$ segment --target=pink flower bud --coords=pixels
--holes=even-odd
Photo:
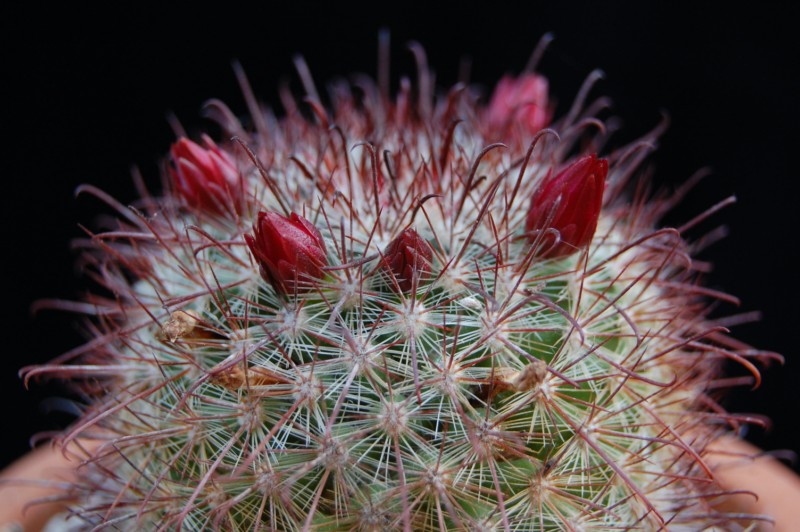
[[[271,284],[276,291],[284,294],[310,288],[314,279],[321,279],[324,275],[323,269],[327,262],[326,248],[322,237],[317,228],[304,218],[294,213],[288,218],[273,212],[259,212],[257,221],[254,225],[254,235],[245,235],[245,239],[254,257],[259,264],[262,277]]]
[[[536,74],[528,73],[516,78],[507,75],[501,79],[496,87],[488,105],[487,118],[490,127],[496,129],[505,129],[513,123],[518,123],[526,130],[531,133],[535,133],[546,127],[550,120],[550,110],[548,106],[548,82],[546,78]]]
[[[545,235],[540,242],[540,254],[549,258],[567,256],[588,245],[591,241],[596,230],[608,168],[607,160],[597,158],[596,154],[582,157],[554,176],[551,174],[547,176],[533,195],[526,223],[526,230],[533,233],[531,237],[535,239],[540,237],[540,232],[549,229],[554,229],[558,231],[560,239],[557,243],[555,237]]]
[[[429,244],[413,228],[407,228],[383,250],[384,262],[394,276],[401,291],[406,292],[412,290],[414,277],[418,279],[420,274],[430,272],[433,252]]]
[[[205,148],[186,138],[180,138],[172,147],[170,153],[173,167],[169,169],[176,191],[190,207],[197,208],[220,214],[224,212],[231,199],[237,197],[239,186],[239,176],[235,165],[228,155],[217,147],[211,139],[204,135]]]

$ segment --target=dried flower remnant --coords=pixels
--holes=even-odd
[[[725,413],[713,398],[730,381],[717,377],[722,360],[737,359],[759,379],[751,360],[776,358],[734,340],[705,314],[708,303],[686,256],[689,245],[677,230],[657,228],[664,205],[643,195],[625,196],[624,186],[655,141],[655,133],[600,158],[593,152],[608,144],[606,128],[585,128],[599,106],[584,105],[588,84],[568,115],[551,121],[545,77],[532,73],[501,80],[487,106],[463,85],[437,98],[420,48],[414,48],[421,70],[416,90],[404,77],[395,100],[387,88],[360,77],[357,90],[342,80],[331,86],[331,109],[324,108],[302,60],[298,62],[308,96],[296,100],[286,91],[287,116],[278,119],[253,101],[250,132],[220,102],[213,103],[225,131],[243,132],[240,143],[198,145],[182,138],[171,148],[170,189],[163,198],[149,198],[136,213],[122,212],[119,231],[96,234],[82,246],[93,275],[115,299],[93,298],[97,336],[70,359],[26,370],[26,378],[49,374],[74,377],[88,404],[64,439],[103,437],[99,450],[85,458],[70,519],[83,527],[159,530],[574,530],[747,528],[759,517],[728,513],[712,505],[722,492],[705,460],[708,443],[747,418]]]
[[[526,222],[526,228],[538,248],[538,253],[542,256],[552,258],[560,257],[572,254],[589,245],[595,233],[602,205],[605,181],[608,171],[608,161],[597,158],[595,153],[580,158],[559,173],[548,176],[534,192]],[[547,230],[555,230],[558,234],[547,234]]]
[[[162,331],[168,341],[174,342],[193,333],[197,325],[198,321],[196,317],[193,313],[184,311],[175,311],[169,318],[163,326]]]

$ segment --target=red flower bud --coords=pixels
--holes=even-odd
[[[272,212],[259,212],[257,221],[254,225],[254,235],[245,235],[245,239],[254,257],[259,264],[262,277],[270,283],[278,293],[292,293],[296,291],[310,288],[310,281],[324,277],[323,267],[327,264],[327,256],[324,241],[318,229],[304,218],[294,213],[288,218]]]
[[[489,103],[487,116],[490,127],[498,129],[504,129],[514,122],[520,123],[529,133],[535,133],[546,127],[550,120],[550,110],[548,106],[548,83],[546,78],[536,74],[528,73],[516,78],[509,76],[503,77],[497,85]]]
[[[385,263],[394,276],[401,291],[407,292],[413,288],[413,279],[423,273],[430,272],[433,252],[429,244],[413,228],[407,228],[384,249],[383,254]]]
[[[180,138],[172,147],[170,152],[173,168],[169,168],[176,191],[190,207],[202,209],[219,214],[225,212],[225,205],[229,203],[231,197],[236,198],[239,187],[239,177],[235,164],[226,153],[219,149],[209,137],[204,136],[205,148],[185,138]]]
[[[591,241],[596,230],[608,168],[607,160],[597,158],[596,154],[582,157],[556,175],[548,175],[533,195],[526,223],[526,231],[536,231],[531,238],[538,238],[538,232],[552,228],[558,231],[560,238],[557,244],[554,237],[545,236],[541,241],[539,254],[550,258],[567,256],[588,245]]]

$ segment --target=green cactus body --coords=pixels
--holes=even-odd
[[[751,517],[717,514],[712,505],[718,489],[702,459],[706,444],[725,430],[724,419],[708,396],[721,358],[742,358],[720,330],[708,321],[687,245],[677,230],[654,228],[664,206],[621,193],[657,134],[610,154],[602,211],[590,242],[552,257],[543,250],[558,239],[557,232],[530,229],[531,199],[544,180],[583,155],[601,150],[605,137],[593,109],[579,100],[568,115],[533,134],[512,108],[504,124],[464,86],[436,99],[424,82],[413,105],[407,83],[393,102],[366,81],[360,98],[345,84],[332,85],[330,112],[311,97],[311,119],[291,108],[284,119],[258,113],[249,133],[217,102],[213,113],[234,140],[213,148],[235,169],[235,180],[220,180],[216,195],[195,196],[174,185],[163,197],[143,199],[136,210],[120,209],[119,227],[93,235],[87,254],[94,276],[114,297],[93,299],[97,336],[81,353],[77,369],[93,402],[66,438],[97,438],[103,442],[84,469],[72,520],[86,527],[251,530],[585,530],[746,527]],[[244,242],[261,211],[302,216],[321,233],[325,261],[317,278],[299,275],[279,291]],[[389,243],[410,228],[416,232],[407,256],[385,257]],[[400,277],[388,262],[406,258],[408,276]],[[29,370],[29,376],[72,368],[56,365]]]

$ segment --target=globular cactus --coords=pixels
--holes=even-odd
[[[414,49],[421,66],[416,89],[404,78],[396,98],[366,78],[331,85],[329,108],[320,101],[308,76],[304,104],[284,93],[286,116],[279,118],[250,101],[253,129],[248,131],[221,102],[210,102],[209,111],[226,133],[224,141],[178,139],[165,163],[165,192],[126,209],[92,187],[83,187],[118,209],[118,225],[90,235],[83,248],[88,271],[104,290],[81,306],[93,315],[93,339],[50,365],[27,369],[27,378],[46,374],[74,378],[87,400],[84,414],[62,439],[84,442],[89,457],[72,492],[78,497],[68,524],[109,529],[345,530],[568,530],[744,528],[757,517],[719,512],[714,505],[721,492],[704,460],[705,447],[736,421],[714,402],[720,362],[732,358],[759,375],[747,358],[756,355],[707,318],[708,298],[727,298],[700,286],[684,230],[656,227],[672,200],[647,198],[641,187],[629,187],[659,131],[608,153],[601,104],[586,104],[593,74],[566,115],[554,121],[545,77],[530,71],[502,80],[488,99],[464,84],[436,96],[420,50]]]

